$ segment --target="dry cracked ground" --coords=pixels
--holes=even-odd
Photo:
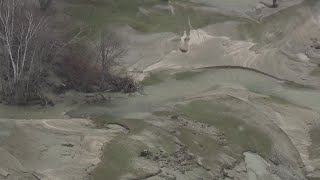
[[[128,54],[123,60],[128,70],[144,85],[140,92],[128,95],[118,94],[105,94],[111,98],[109,102],[97,104],[83,103],[78,93],[68,92],[61,97],[64,101],[53,107],[44,108],[34,107],[9,107],[0,104],[0,179],[65,180],[91,179],[98,180],[233,180],[314,180],[320,179],[320,40],[320,3],[316,0],[279,0],[279,8],[269,8],[267,4],[254,0],[199,0],[170,1],[168,4],[155,1],[145,6],[132,2],[131,6],[139,5],[136,9],[118,17],[113,17],[115,22],[119,21],[125,25],[115,24],[114,28],[128,40]],[[78,14],[88,2],[58,0],[56,6],[64,2],[72,15],[85,23],[92,22]],[[103,14],[103,7],[95,7],[97,24],[106,21],[114,23]]]

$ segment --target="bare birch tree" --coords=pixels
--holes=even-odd
[[[0,60],[4,66],[1,67],[2,74],[4,78],[1,84],[2,89],[8,94],[15,96],[19,94],[24,97],[25,97],[31,81],[33,81],[32,77],[35,70],[35,64],[39,63],[40,57],[40,53],[44,47],[40,47],[38,43],[41,35],[41,30],[45,25],[45,18],[40,16],[27,5],[27,0],[2,0],[0,3],[0,41],[2,57]]]

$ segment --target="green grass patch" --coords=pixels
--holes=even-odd
[[[272,143],[271,139],[257,128],[246,123],[240,118],[242,117],[237,117],[237,112],[226,106],[208,101],[195,101],[186,105],[182,105],[178,106],[178,111],[186,118],[194,121],[208,124],[213,126],[224,132],[227,141],[227,145],[231,147],[234,151],[240,154],[246,151],[256,152],[265,157],[271,154]]]
[[[320,150],[319,152],[320,146],[320,127],[315,127],[313,128],[312,128],[310,132],[310,136],[312,141],[312,145],[309,147],[309,151],[310,157],[311,159],[316,158],[318,158],[320,155]]]
[[[174,78],[177,80],[183,80],[192,78],[202,73],[203,72],[197,71],[188,71],[184,72],[181,72],[174,74]]]
[[[152,152],[157,150],[149,148],[147,143],[152,143],[154,147],[160,146],[166,151],[170,153],[174,152],[176,146],[173,139],[164,131],[147,123],[142,120],[138,119],[125,119],[121,120],[113,118],[109,116],[100,116],[102,117],[95,118],[94,121],[100,124],[113,123],[118,123],[126,126],[130,128],[129,134],[123,134],[116,137],[109,143],[105,146],[103,154],[103,158],[101,162],[96,169],[92,172],[92,179],[97,180],[101,180],[110,179],[114,180],[121,179],[122,175],[131,174],[141,176],[139,175],[144,173],[139,170],[134,168],[132,162],[135,158],[139,158],[140,154],[143,150],[147,149]],[[155,139],[147,134],[143,134],[144,130],[151,131]],[[132,138],[134,136],[139,136],[147,140],[145,141]]]
[[[161,117],[168,117],[172,115],[172,112],[168,111],[157,111],[153,112],[153,115]]]
[[[97,180],[113,179],[115,180],[128,173],[135,173],[134,168],[130,166],[130,163],[144,148],[142,144],[131,139],[127,136],[121,136],[112,140],[111,143],[107,144],[104,150],[104,155],[102,160],[96,169],[92,172],[92,179]]]

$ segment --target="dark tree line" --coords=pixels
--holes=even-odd
[[[119,71],[119,60],[125,55],[126,51],[123,40],[115,33],[109,30],[102,31],[94,48],[83,40],[80,44],[76,41],[81,33],[81,31],[76,35],[70,39],[65,39],[52,28],[56,25],[49,14],[42,11],[50,8],[50,4],[53,0],[39,0],[40,7],[31,0],[0,0],[0,101],[10,104],[26,104],[32,102],[47,101],[43,89],[47,90],[51,88],[51,80],[49,74],[56,74],[65,85],[70,89],[87,92],[121,91],[130,93],[137,90],[137,86],[134,80],[124,71]],[[82,52],[81,46],[87,50]]]

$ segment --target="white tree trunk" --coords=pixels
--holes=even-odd
[[[12,73],[13,83],[16,83],[24,77],[25,64],[27,64],[32,67],[33,60],[29,59],[33,56],[34,50],[30,50],[30,43],[37,35],[44,22],[43,18],[36,21],[33,13],[27,10],[22,7],[18,7],[21,9],[17,9],[19,4],[20,0],[1,0],[0,5],[0,42],[5,43],[5,50],[8,54],[9,59],[12,67]]]

